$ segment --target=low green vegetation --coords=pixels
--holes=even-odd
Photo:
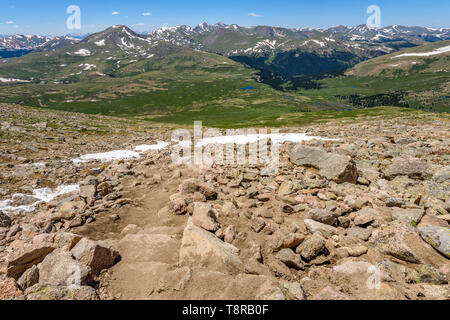
[[[406,113],[415,114],[420,111],[450,112],[450,76],[448,72],[438,71],[429,72],[418,67],[414,72],[399,72],[394,76],[380,75],[376,76],[346,75],[295,79],[295,84],[287,82],[276,86],[267,81],[262,81],[261,70],[251,68],[219,55],[161,44],[152,48],[157,56],[133,62],[125,60],[117,52],[114,60],[108,60],[108,55],[113,53],[99,50],[93,43],[76,45],[71,52],[87,46],[95,55],[86,58],[67,54],[66,49],[49,53],[49,58],[41,53],[32,53],[21,58],[14,58],[0,66],[0,70],[7,76],[23,79],[41,75],[40,80],[36,79],[31,83],[16,84],[6,83],[0,84],[0,101],[38,108],[143,119],[153,123],[170,123],[178,125],[190,125],[196,120],[202,120],[205,125],[225,128],[255,126],[269,126],[278,127],[341,119],[353,119],[361,117],[383,116],[390,117]],[[95,71],[82,69],[89,63],[96,63]],[[369,62],[365,62],[352,69],[358,71]],[[69,76],[78,70],[79,75]],[[385,58],[373,59],[383,62]],[[440,60],[449,58],[444,56]]]

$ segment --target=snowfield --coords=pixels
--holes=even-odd
[[[74,52],[75,55],[84,56],[90,56],[91,54],[91,52],[89,50],[85,49],[79,49],[78,51]]]
[[[304,133],[282,133],[280,134],[257,134],[239,135],[221,136],[205,138],[196,144],[196,146],[205,146],[211,144],[235,144],[239,145],[258,142],[258,141],[266,139],[271,139],[273,144],[281,144],[285,142],[294,142],[309,141],[314,139],[321,140],[338,140],[336,139],[332,139],[310,136]]]
[[[0,82],[6,83],[9,82],[31,82],[27,80],[16,79],[10,78],[4,78],[0,77]]]
[[[102,39],[102,40],[95,42],[94,43],[98,46],[105,46],[105,39]]]
[[[73,160],[73,163],[77,164],[79,163],[83,163],[91,161],[95,161],[108,162],[120,160],[128,160],[132,159],[139,158],[144,152],[152,150],[161,150],[166,148],[170,145],[168,143],[160,141],[154,145],[140,145],[135,147],[134,151],[130,150],[114,150],[109,152],[90,154],[83,155],[78,158]]]
[[[424,57],[437,55],[442,54],[448,52],[450,52],[450,45],[435,50],[430,52],[422,53],[405,53],[392,58],[409,57]]]
[[[47,188],[37,189],[33,190],[32,195],[16,194],[13,195],[12,199],[0,201],[0,210],[8,213],[23,212],[29,213],[34,211],[36,206],[41,203],[47,203],[59,196],[73,192],[79,192],[79,186],[77,183],[72,185],[63,185],[58,187],[54,189]],[[28,205],[16,205],[14,204],[17,199],[24,197],[29,197],[32,203]]]

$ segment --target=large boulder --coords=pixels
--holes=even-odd
[[[300,144],[291,144],[289,148],[289,156],[292,163],[299,166],[310,167],[318,169],[321,176],[339,183],[347,182],[356,184],[358,176],[357,169],[354,161],[348,156],[326,152],[320,149],[304,146]]]
[[[71,251],[74,257],[79,261],[85,265],[91,268],[93,275],[98,275],[102,270],[110,267],[114,265],[120,258],[119,253],[115,250],[111,248],[101,245],[94,241],[90,240],[86,238],[82,238],[77,244]]]
[[[398,259],[412,263],[424,263],[418,253],[411,245],[415,243],[420,245],[419,237],[413,227],[403,222],[396,221],[392,223],[374,231],[370,240],[371,243],[375,244],[378,249],[383,253],[394,257]]]
[[[323,237],[316,233],[310,236],[303,242],[297,247],[296,252],[300,254],[305,261],[310,261],[316,257],[325,249],[325,245],[326,241]]]
[[[366,226],[373,222],[375,219],[377,215],[377,211],[374,209],[368,207],[364,207],[356,213],[356,215],[354,219],[354,222],[356,226]]]
[[[42,285],[68,286],[75,285],[90,285],[93,281],[91,274],[91,269],[87,266],[74,259],[71,253],[62,249],[58,249],[49,254],[38,267],[39,269],[39,283]]]
[[[180,250],[180,254],[179,261],[180,265],[194,267],[203,267],[208,269],[226,273],[239,273],[243,268],[242,262],[238,255],[239,251],[237,248],[230,244],[222,241],[213,234],[195,225],[190,217],[183,234],[182,243]]]
[[[194,209],[192,217],[192,221],[195,225],[204,229],[208,231],[215,232],[221,227],[217,221],[217,211],[213,208],[211,204],[204,203],[200,202],[196,202],[194,205]]]
[[[423,239],[448,259],[450,259],[450,227],[444,227],[429,225],[425,226],[419,226],[418,229],[420,234]]]
[[[346,235],[350,237],[354,237],[359,239],[363,241],[367,241],[370,237],[372,234],[372,229],[370,228],[353,227],[346,230]]]
[[[418,224],[421,220],[425,213],[423,209],[417,209],[411,208],[409,209],[393,208],[392,212],[392,216],[393,220],[400,220],[409,223]]]
[[[281,249],[277,254],[277,255],[281,262],[285,264],[287,267],[292,268],[299,270],[303,270],[304,266],[300,255],[295,253],[292,249]]]
[[[14,253],[8,258],[7,267],[7,276],[18,280],[23,273],[29,268],[33,266],[38,264],[44,260],[46,256],[55,250],[55,246],[53,244],[45,243],[34,245]]]
[[[339,234],[338,233],[338,229],[335,227],[325,224],[309,219],[306,219],[305,218],[304,223],[308,231],[314,234],[314,233],[319,232],[326,238],[330,238],[331,236]]]
[[[388,180],[391,180],[398,176],[406,176],[412,179],[418,179],[420,180],[424,179],[431,178],[432,174],[431,169],[427,162],[417,158],[395,158],[390,165],[387,166],[383,172],[385,176]]]
[[[334,225],[337,223],[339,215],[337,213],[324,209],[313,209],[309,211],[307,216],[308,218],[321,223],[329,225]]]
[[[30,268],[21,276],[17,282],[18,286],[23,290],[25,290],[30,287],[38,283],[39,281],[39,271],[38,267],[35,265]]]

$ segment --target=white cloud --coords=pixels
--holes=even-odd
[[[153,13],[145,12],[141,14],[144,16],[151,16],[152,14]]]
[[[120,13],[116,11],[111,13],[113,14],[111,15],[119,15]]]
[[[14,21],[7,21],[6,24],[10,24],[8,25],[14,24]]]
[[[249,13],[248,15],[252,17],[262,17],[264,16],[259,14],[253,13]]]

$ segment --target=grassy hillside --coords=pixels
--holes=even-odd
[[[448,112],[450,108],[450,81],[448,72],[437,69],[437,61],[429,65],[433,68],[390,76],[367,72],[372,65],[378,68],[392,59],[401,54],[432,51],[450,42],[443,42],[407,50],[396,54],[367,61],[356,66],[348,76],[304,79],[275,77],[268,66],[283,54],[261,60],[261,68],[251,68],[220,55],[191,49],[159,41],[148,41],[121,25],[91,36],[79,43],[49,52],[38,52],[19,57],[0,61],[0,77],[27,80],[32,82],[19,84],[10,82],[0,83],[0,101],[40,108],[129,117],[136,117],[159,123],[191,124],[196,120],[203,120],[206,125],[219,127],[276,126],[299,125],[317,121],[365,116],[393,116],[399,112],[417,112],[406,109],[376,108],[381,106],[406,107],[428,111]],[[291,65],[300,57],[298,53],[276,62],[288,71],[322,64],[322,60],[311,59],[311,65]],[[429,57],[439,60],[443,68],[449,67],[448,55]],[[345,67],[345,56],[327,62],[338,63],[337,68]],[[222,37],[230,36],[236,42],[234,30],[226,30]],[[307,82],[298,86],[294,81]],[[246,35],[239,34],[243,42]],[[281,81],[274,86],[273,81]]]
[[[346,74],[358,76],[371,76],[398,77],[416,74],[417,73],[436,73],[441,72],[448,73],[450,70],[450,50],[437,54],[439,50],[450,46],[450,41],[442,41],[404,50],[376,58],[360,63],[350,70]]]

